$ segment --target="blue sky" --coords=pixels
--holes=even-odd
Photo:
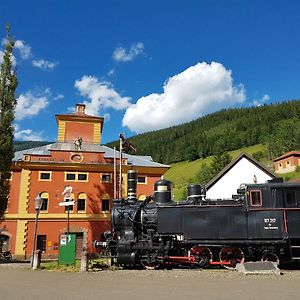
[[[300,62],[300,34],[299,1],[286,1],[200,0],[171,1],[167,0],[69,1],[50,0],[38,1],[20,1],[1,0],[0,5],[0,39],[5,38],[5,24],[9,20],[14,38],[17,42],[14,57],[18,72],[19,86],[17,91],[18,101],[15,124],[17,140],[40,140],[55,141],[57,137],[57,127],[54,115],[71,112],[76,103],[86,103],[88,113],[105,117],[102,143],[115,140],[121,131],[129,136],[186,122],[223,108],[257,105],[299,98]]]

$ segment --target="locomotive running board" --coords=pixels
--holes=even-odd
[[[280,270],[277,265],[277,263],[269,261],[266,261],[262,262],[254,262],[238,263],[235,268],[237,271],[243,273],[247,275],[254,274],[273,275],[280,275]]]

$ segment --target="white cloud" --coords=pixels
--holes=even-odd
[[[143,43],[139,42],[137,43],[133,43],[128,51],[126,48],[121,47],[117,47],[114,51],[112,56],[115,61],[122,62],[127,62],[132,60],[137,56],[143,53],[144,47]]]
[[[84,75],[80,80],[76,80],[75,86],[79,91],[81,95],[90,99],[90,102],[84,101],[84,104],[86,104],[86,113],[92,115],[99,115],[100,110],[104,108],[112,108],[116,110],[126,109],[130,104],[131,97],[123,97],[117,92],[112,87],[111,83],[103,81],[98,80],[95,76],[88,76]]]
[[[53,62],[42,59],[38,60],[33,60],[32,63],[33,66],[44,70],[53,70],[58,64],[58,62]]]
[[[104,115],[103,116],[106,122],[110,120],[111,118],[109,113],[104,113]]]
[[[46,89],[40,92],[35,92],[29,91],[24,94],[20,95],[17,100],[17,104],[15,113],[15,117],[17,121],[27,118],[29,118],[38,114],[43,110],[49,105],[49,98],[51,95],[50,89]]]
[[[14,48],[19,50],[20,54],[22,59],[27,59],[31,57],[31,48],[30,46],[25,44],[25,42],[21,40],[17,40],[16,39]]]
[[[164,83],[162,95],[155,93],[141,98],[135,103],[128,108],[123,118],[123,126],[127,126],[131,130],[139,133],[147,131],[160,129],[190,121],[204,115],[233,105],[237,103],[241,103],[246,99],[245,92],[243,85],[234,86],[230,70],[226,70],[222,64],[215,62],[209,64],[202,62],[190,67],[181,73],[170,78]]]
[[[52,100],[56,100],[54,101],[64,99],[64,95],[62,94],[58,94],[52,98],[54,99]]]
[[[106,74],[109,76],[111,76],[115,74],[115,69],[113,69],[109,70],[110,71]]]
[[[265,94],[262,98],[258,99],[255,99],[252,104],[255,106],[259,106],[263,105],[269,101],[270,100],[270,96],[267,94]]]
[[[40,141],[44,140],[42,133],[38,133],[34,132],[30,129],[20,130],[15,129],[15,133],[14,136],[15,140],[22,141]]]

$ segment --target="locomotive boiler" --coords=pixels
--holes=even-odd
[[[136,194],[137,173],[131,169],[128,173],[128,197],[124,199],[115,199],[111,215],[111,230],[105,233],[106,242],[96,242],[96,245],[106,247],[110,250],[113,263],[126,267],[141,267],[153,269],[160,266],[181,265],[186,264],[203,267],[211,265],[222,265],[228,268],[234,268],[237,262],[264,260],[283,262],[300,260],[300,185],[295,183],[286,183],[275,181],[259,184],[242,184],[232,199],[206,199],[205,190],[199,185],[189,185],[187,200],[177,203],[172,200],[172,182],[163,179],[158,181],[154,184],[154,193],[143,201],[138,201]]]

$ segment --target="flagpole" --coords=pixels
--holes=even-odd
[[[116,183],[117,179],[116,170],[116,147],[114,147],[114,170],[113,177],[114,183],[113,181],[114,189],[113,199],[116,199],[117,195],[116,197]]]
[[[121,200],[122,196],[122,154],[123,142],[121,137],[121,133],[120,136],[120,152],[119,150],[120,154],[120,161],[119,176],[119,197]]]

